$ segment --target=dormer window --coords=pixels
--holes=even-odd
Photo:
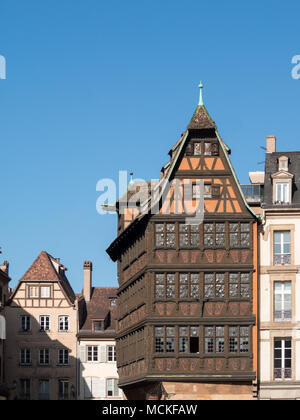
[[[279,171],[284,170],[284,171],[288,171],[288,158],[285,156],[281,156],[279,159]]]
[[[290,199],[289,188],[289,183],[276,183],[276,203],[289,203]]]
[[[288,157],[282,156],[279,160],[279,171],[271,175],[272,180],[273,184],[273,203],[277,205],[284,204],[288,204],[292,203],[292,182],[294,175],[288,172]]]
[[[98,321],[93,321],[93,330],[96,332],[103,331],[103,320],[96,320]]]
[[[110,307],[115,307],[116,305],[116,298],[111,298],[110,301]]]
[[[218,144],[217,143],[209,142],[205,142],[204,145],[204,155],[209,156],[218,156],[219,152]]]

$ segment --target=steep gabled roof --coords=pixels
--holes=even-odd
[[[59,275],[52,262],[51,257],[46,251],[42,251],[33,263],[20,280],[21,281],[59,281],[60,279]]]
[[[80,301],[80,308],[79,331],[78,335],[82,337],[84,336],[103,337],[115,337],[116,321],[116,307],[110,307],[110,298],[117,298],[117,287],[93,287],[92,290],[90,302],[85,302],[83,298]],[[105,330],[97,332],[93,331],[93,320],[106,320]]]
[[[61,286],[66,297],[72,305],[74,304],[76,297],[74,292],[65,274],[66,268],[60,263],[59,259],[53,257],[45,251],[42,251],[20,280],[17,285],[12,294],[10,299],[13,299],[21,283],[30,281],[35,282],[42,282],[57,281]]]
[[[154,203],[152,203],[150,196],[145,203],[142,203],[142,213],[137,216],[120,234],[109,246],[106,251],[114,262],[117,258],[117,257],[113,250],[120,241],[120,239],[125,238],[128,233],[146,216],[150,213],[151,208],[155,206],[159,203],[164,194],[164,192],[168,185],[168,183],[172,178],[176,165],[180,158],[190,134],[194,130],[214,130],[216,136],[222,148],[227,161],[231,170],[238,189],[245,205],[248,211],[256,218],[258,217],[248,204],[242,191],[236,174],[228,155],[232,152],[219,134],[216,126],[209,114],[204,105],[198,105],[186,130],[170,151],[171,159],[165,166],[166,168],[163,178],[159,181],[155,189],[159,192]]]
[[[211,118],[204,105],[198,105],[187,128],[189,130],[194,130],[194,129],[198,130],[207,129],[216,129],[216,127],[215,123]]]

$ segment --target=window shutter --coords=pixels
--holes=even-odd
[[[105,363],[107,361],[106,358],[106,346],[99,346],[100,361],[101,363]]]
[[[92,378],[88,377],[86,378],[84,378],[84,394],[85,398],[91,398],[92,396]]]
[[[86,346],[82,345],[80,345],[79,348],[79,356],[80,360],[82,363],[86,362]]]
[[[92,394],[93,398],[102,398],[106,396],[105,381],[105,379],[103,378],[92,377]]]
[[[118,380],[119,379],[114,379],[114,396],[119,396]]]
[[[6,323],[5,319],[1,314],[0,316],[0,338],[1,340],[5,340],[6,338]]]

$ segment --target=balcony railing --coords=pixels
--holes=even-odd
[[[292,317],[292,313],[291,310],[276,310],[274,314],[275,321],[278,322],[287,321],[291,321]]]
[[[245,196],[247,203],[252,204],[258,204],[262,202],[263,201],[264,187],[263,185],[243,184],[242,183],[241,188]]]
[[[291,379],[292,377],[292,369],[290,368],[275,368],[274,371],[274,378],[275,380],[282,379]]]
[[[281,266],[290,265],[291,263],[291,254],[274,254],[274,265],[276,266],[283,265]]]

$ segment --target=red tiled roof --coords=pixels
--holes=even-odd
[[[53,257],[45,251],[42,251],[33,263],[20,280],[16,288],[13,293],[14,295],[20,283],[24,281],[36,281],[40,282],[47,281],[55,281],[59,282],[67,297],[73,305],[75,298],[75,294],[65,274],[65,267],[61,264],[59,260]],[[57,271],[54,265],[54,261],[58,264],[59,268]]]
[[[86,334],[91,334],[94,336],[106,336],[110,331],[112,336],[116,335],[115,334],[116,320],[116,307],[110,306],[110,298],[117,299],[117,287],[93,287],[92,290],[91,298],[90,302],[85,303],[85,308],[82,308],[80,312],[80,328],[79,335]],[[93,332],[93,320],[105,320],[105,327],[104,331],[100,332]]]

